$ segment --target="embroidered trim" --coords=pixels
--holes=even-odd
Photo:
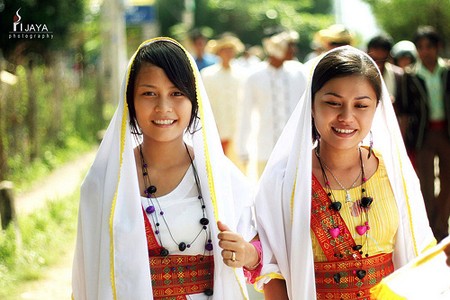
[[[393,272],[394,268],[392,260],[392,253],[387,254],[382,254],[359,260],[348,260],[336,262],[314,262],[317,299],[370,299],[370,289],[382,281],[382,279]],[[357,277],[356,270],[365,270],[367,274],[361,279]],[[336,282],[335,278],[336,274],[340,274],[340,281]]]
[[[186,295],[202,293],[204,290],[213,286],[213,275],[214,263],[213,256],[208,256],[198,255],[194,256],[180,255],[170,255],[166,257],[157,256],[150,258],[151,279],[154,299],[162,300],[169,299],[186,299]]]
[[[329,261],[343,260],[339,255],[344,255],[353,259],[361,259],[362,257],[358,251],[354,251],[353,248],[356,244],[347,226],[338,211],[329,208],[331,202],[326,192],[320,184],[316,177],[312,174],[312,193],[311,216],[311,227],[324,253]],[[329,234],[329,228],[338,227],[341,233],[335,239]]]

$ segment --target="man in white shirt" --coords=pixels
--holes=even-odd
[[[254,136],[256,140],[252,148],[257,148],[251,151],[252,158],[256,163],[258,176],[262,173],[273,147],[286,123],[304,91],[307,79],[302,64],[295,59],[296,42],[298,41],[298,33],[293,31],[284,31],[263,40],[263,46],[268,58],[255,67],[255,71],[249,75],[242,87],[241,104],[239,111],[237,149],[239,156],[246,165],[250,159],[249,154],[249,137]]]
[[[233,59],[244,50],[244,45],[238,38],[230,34],[223,34],[220,39],[208,41],[207,47],[211,52],[220,58],[219,62],[201,70],[201,74],[207,94],[208,94],[215,119],[221,140],[223,150],[226,155],[234,160],[233,152],[233,138],[236,133],[236,117],[238,106],[238,97],[239,87],[242,81],[244,74],[240,67],[232,64]]]

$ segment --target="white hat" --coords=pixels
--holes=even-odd
[[[263,45],[264,49],[268,55],[282,60],[285,55],[287,50],[290,43],[294,43],[298,41],[300,35],[295,31],[285,31],[280,33],[279,33],[268,38],[263,39]]]
[[[414,43],[410,41],[406,40],[401,40],[403,41],[400,41],[394,45],[391,51],[391,54],[393,58],[398,58],[405,55],[409,55],[416,59],[417,59],[417,50]]]

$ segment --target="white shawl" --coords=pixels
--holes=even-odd
[[[289,297],[294,300],[307,299],[316,299],[313,254],[310,231],[312,155],[311,96],[311,82],[315,67],[323,55],[311,62],[308,77],[308,84],[306,90],[289,120],[273,151],[259,183],[255,203],[258,231],[263,247],[263,269],[257,283],[259,289],[272,278],[285,278]],[[383,82],[382,98],[378,106],[372,127],[374,146],[383,157],[390,182],[395,196],[400,217],[394,252],[394,266],[400,268],[435,242],[428,221],[418,179],[407,155],[397,121],[387,89]],[[363,143],[368,145],[368,140]]]
[[[142,47],[160,40],[170,41],[181,47],[189,58],[195,75],[200,119],[197,130],[187,142],[193,146],[198,173],[208,216],[210,220],[214,249],[214,299],[248,299],[243,270],[230,268],[223,264],[217,238],[218,231],[216,223],[219,219],[242,234],[247,241],[256,235],[251,217],[251,190],[245,178],[223,153],[209,102],[194,61],[185,49],[177,42],[168,38],[156,38],[143,43],[130,60],[123,82],[118,107],[103,139],[94,162],[83,183],[81,189],[77,243],[73,268],[73,299],[134,299],[153,299],[146,236],[133,148],[137,146],[129,127],[129,115],[126,100],[126,89],[131,66],[137,52]]]

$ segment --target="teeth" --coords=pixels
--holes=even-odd
[[[349,134],[353,132],[355,130],[347,129],[343,129],[335,128],[335,131],[339,132],[337,133]]]
[[[155,120],[153,121],[155,124],[162,125],[170,125],[175,121],[173,120]]]

